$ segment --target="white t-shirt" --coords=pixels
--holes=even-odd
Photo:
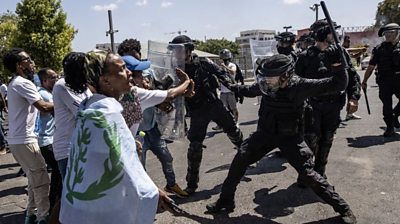
[[[9,130],[8,139],[8,144],[20,144],[37,143],[37,137],[34,131],[35,127],[35,123],[37,116],[38,111],[32,104],[42,99],[35,85],[29,80],[20,76],[16,76],[10,83],[8,89]]]
[[[55,130],[53,140],[53,152],[56,160],[58,161],[67,158],[69,154],[71,142],[72,133],[75,126],[75,118],[80,104],[82,100],[92,95],[92,93],[88,90],[81,94],[77,94],[65,86],[65,81],[63,77],[54,85],[53,90],[54,113],[55,117]]]
[[[235,80],[236,69],[237,71],[236,65],[234,63],[230,62],[227,67],[231,70],[233,70],[233,75],[229,73],[229,72],[228,70],[229,75],[231,75],[233,80],[234,78]],[[221,88],[220,92],[222,93],[226,93],[231,92],[227,87],[221,84]]]
[[[135,86],[137,95],[140,105],[142,112],[146,109],[157,105],[161,103],[166,99],[167,95],[167,91],[165,90],[149,90],[141,88],[139,88]],[[140,123],[136,123],[129,127],[133,135],[135,137]]]
[[[7,85],[3,83],[2,85],[1,83],[0,89],[0,93],[6,101],[7,99]]]

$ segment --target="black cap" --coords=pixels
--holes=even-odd
[[[291,56],[284,55],[282,54],[278,54],[265,59],[261,61],[256,71],[256,74],[267,77],[280,76],[285,74],[294,69],[294,62]]]
[[[379,29],[378,34],[379,37],[382,37],[383,36],[383,32],[390,30],[400,30],[400,26],[396,23],[391,23],[387,24]]]

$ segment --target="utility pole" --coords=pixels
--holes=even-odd
[[[320,6],[320,4],[316,4],[318,3],[315,4],[309,7],[311,10],[316,12],[316,22],[318,19],[318,10]]]
[[[283,29],[285,29],[285,32],[289,32],[287,31],[293,27],[291,26],[284,26]]]
[[[109,31],[106,31],[106,36],[110,35],[111,43],[111,49],[112,53],[115,53],[115,48],[114,37],[114,33],[118,32],[118,30],[114,30],[113,27],[112,14],[111,10],[108,10],[109,26]]]

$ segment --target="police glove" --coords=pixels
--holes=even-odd
[[[329,46],[325,51],[328,57],[329,57],[332,64],[342,63],[341,53],[340,52],[338,48],[335,44],[333,44]]]

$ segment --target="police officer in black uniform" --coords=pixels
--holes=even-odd
[[[202,158],[203,147],[203,142],[205,138],[208,124],[212,121],[216,122],[222,128],[236,148],[239,148],[243,140],[243,134],[237,126],[231,113],[226,109],[217,95],[216,89],[219,87],[219,82],[228,85],[231,81],[227,73],[220,67],[208,59],[202,59],[197,57],[193,58],[192,53],[194,49],[194,45],[191,39],[185,35],[181,35],[174,38],[170,43],[172,48],[177,44],[184,45],[185,53],[185,66],[184,70],[195,83],[195,95],[190,98],[186,98],[186,104],[190,112],[191,117],[190,124],[190,128],[188,132],[188,137],[190,144],[187,155],[188,162],[187,177],[186,175],[187,187],[185,190],[188,194],[194,193],[198,186],[199,178],[199,170]]]
[[[340,113],[346,101],[346,94],[336,91],[328,95],[311,97],[308,101],[308,105],[305,112],[305,140],[313,152],[315,157],[315,165],[314,169],[321,175],[326,177],[325,172],[327,162],[330,149],[332,145],[335,133],[340,123]],[[331,68],[332,60],[335,56],[337,49],[332,45],[333,39],[327,20],[323,19],[317,21],[310,27],[313,37],[316,41],[315,45],[310,47],[305,51],[299,54],[295,69],[296,74],[305,78],[319,79],[333,76],[334,74]],[[347,60],[349,67],[347,71],[349,76],[349,83],[346,91],[349,103],[349,112],[354,113],[358,108],[358,101],[361,95],[361,90],[360,79],[355,69],[351,66],[350,58],[345,50]],[[298,183],[301,188],[304,185],[299,178]]]
[[[298,51],[297,52],[299,53],[308,49],[308,47],[313,46],[315,43],[315,41],[311,34],[312,33],[306,33],[302,35],[296,40],[296,47]]]
[[[247,166],[260,160],[266,154],[276,148],[280,149],[282,154],[297,171],[304,181],[316,194],[333,207],[336,212],[340,213],[345,223],[355,223],[356,219],[346,202],[334,191],[334,187],[328,183],[326,179],[313,169],[312,152],[303,141],[303,118],[305,99],[312,96],[344,90],[348,81],[347,74],[339,63],[335,63],[331,69],[334,74],[333,77],[322,79],[304,79],[294,74],[294,62],[291,57],[280,54],[263,60],[256,70],[257,82],[251,86],[230,86],[232,90],[248,97],[262,96],[259,112],[259,118],[257,130],[244,141],[232,162],[228,175],[223,184],[220,198],[214,203],[207,205],[208,212],[217,213],[223,211],[230,212],[235,208],[234,197],[237,186],[245,173]],[[338,56],[336,62],[341,61]]]
[[[294,33],[290,32],[283,32],[275,36],[276,41],[278,41],[277,48],[277,50],[279,54],[290,55],[296,60],[296,55],[295,51],[293,47],[295,40],[296,35]]]
[[[400,101],[393,110],[392,103],[392,96],[394,95],[398,98],[400,98],[400,51],[399,34],[400,26],[395,23],[389,23],[381,28],[378,32],[378,36],[385,36],[385,41],[377,46],[373,49],[371,58],[362,83],[363,88],[367,89],[367,82],[373,71],[378,65],[377,81],[379,88],[379,97],[383,104],[383,119],[387,126],[383,136],[388,137],[395,135],[394,127],[400,128],[398,118],[400,114]]]

